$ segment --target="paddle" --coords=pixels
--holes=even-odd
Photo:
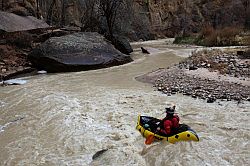
[[[146,145],[150,145],[155,139],[155,136],[153,136],[158,133],[160,129],[157,129],[160,127],[158,127],[154,134],[154,135],[150,135],[146,138],[145,143]]]
[[[154,135],[150,135],[146,138],[145,143],[146,145],[150,145],[154,140],[155,139]]]

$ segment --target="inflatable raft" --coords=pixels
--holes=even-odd
[[[188,125],[184,124],[180,124],[179,128],[175,129],[171,135],[165,135],[164,133],[160,133],[157,129],[160,125],[161,120],[153,117],[145,116],[140,116],[139,114],[138,119],[138,120],[136,128],[142,135],[142,136],[146,138],[151,135],[154,135],[155,139],[160,141],[162,140],[167,141],[171,143],[175,143],[181,141],[199,141],[199,138],[195,131],[191,129]]]

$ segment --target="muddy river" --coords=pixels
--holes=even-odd
[[[164,166],[169,165],[192,166],[239,165],[250,165],[250,102],[237,104],[236,102],[217,102],[210,104],[203,100],[186,97],[181,95],[167,96],[155,90],[152,85],[136,81],[135,77],[160,68],[165,68],[176,63],[191,52],[191,48],[182,48],[168,47],[165,40],[132,44],[135,51],[132,56],[135,61],[129,64],[100,70],[71,73],[39,75],[23,78],[29,82],[23,85],[0,87],[0,164],[9,166],[16,165],[62,166],[103,165],[109,165]],[[201,142],[183,142],[172,144],[165,142],[158,142],[148,146],[143,145],[145,140],[136,129],[137,117],[140,114],[152,116],[160,118],[164,117],[164,109],[167,103],[176,103],[181,122],[187,124],[198,133]],[[148,47],[152,54],[141,54],[140,46]],[[104,151],[98,156],[94,155],[100,150]]]

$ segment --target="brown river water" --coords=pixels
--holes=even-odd
[[[202,100],[180,95],[167,96],[155,90],[152,85],[136,81],[135,77],[160,68],[165,68],[176,63],[191,52],[191,48],[169,48],[163,40],[132,44],[135,50],[132,56],[135,61],[126,65],[93,71],[87,71],[71,73],[39,75],[25,78],[29,83],[23,85],[0,87],[0,165],[13,166],[11,165],[67,166],[90,165],[94,166],[107,165],[164,166],[168,165],[193,166],[211,166],[250,165],[250,102],[242,103],[220,101],[215,103],[209,104]],[[158,142],[148,146],[143,145],[145,140],[136,129],[137,117],[140,114],[152,116],[159,118],[164,117],[164,109],[166,103],[176,103],[181,122],[189,125],[200,136],[200,142],[183,142],[172,144],[165,142]],[[141,45],[150,47],[153,54],[143,55],[139,49]],[[104,149],[109,149],[94,159],[91,158],[97,152]]]

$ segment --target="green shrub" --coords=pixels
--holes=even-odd
[[[176,44],[196,44],[196,42],[197,38],[194,36],[190,36],[186,37],[176,37],[173,43]]]

